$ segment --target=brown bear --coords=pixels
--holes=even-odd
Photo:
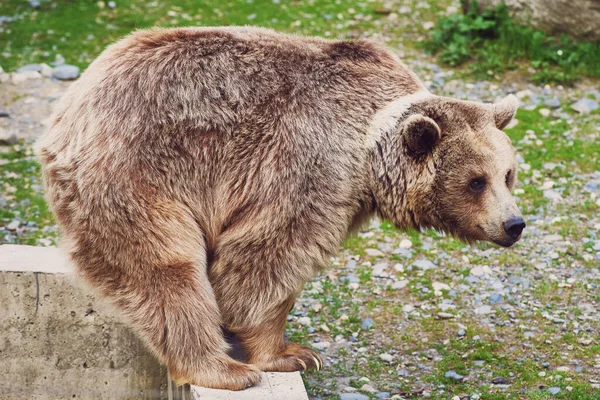
[[[237,390],[259,382],[262,371],[293,371],[322,366],[320,355],[306,347],[284,341],[285,320],[300,290],[335,253],[346,235],[375,214],[401,228],[434,227],[467,241],[488,240],[508,247],[518,240],[525,225],[510,193],[516,179],[516,165],[510,139],[501,131],[516,113],[514,96],[492,105],[444,98],[430,94],[416,76],[388,50],[367,40],[343,41],[291,36],[256,27],[161,29],[139,31],[106,49],[61,99],[50,130],[37,143],[48,200],[64,235],[64,246],[84,279],[118,307],[178,382]],[[229,358],[223,328],[235,334],[248,355],[247,365]]]

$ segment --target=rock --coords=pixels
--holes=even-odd
[[[37,79],[43,78],[42,77],[42,76],[39,72],[35,71],[25,71],[23,72],[16,72],[12,74],[11,75],[11,83],[16,84],[14,85],[20,84],[28,80]]]
[[[550,116],[551,112],[550,110],[546,108],[543,108],[539,110],[539,113],[543,116],[541,117],[548,118]]]
[[[311,319],[308,317],[302,317],[298,319],[298,321],[301,325],[306,326],[310,325],[311,323]]]
[[[412,242],[408,239],[405,239],[401,240],[399,247],[404,249],[408,249],[412,247]]]
[[[41,72],[42,68],[42,65],[40,64],[28,64],[26,65],[21,67],[17,69],[17,73],[27,72],[30,71]]]
[[[595,100],[587,98],[583,98],[571,105],[571,108],[581,114],[587,114],[592,111],[597,109],[599,106],[597,102]]]
[[[434,291],[439,291],[444,290],[448,291],[451,289],[449,285],[444,283],[438,282],[433,282],[432,285]]]
[[[391,355],[387,353],[384,353],[379,355],[379,358],[384,361],[390,363],[392,362],[394,357]]]
[[[0,118],[9,118],[10,116],[7,110],[0,109]]]
[[[466,333],[464,329],[460,329],[457,333],[457,334],[459,337],[463,337],[467,334]]]
[[[488,300],[490,304],[496,304],[502,301],[503,299],[503,298],[502,294],[498,293],[493,293],[493,294],[489,296]]]
[[[533,26],[543,30],[550,34],[565,34],[588,41],[600,41],[600,11],[597,0],[553,0],[551,8],[548,4],[548,0],[478,0],[479,9],[484,10],[488,7],[494,7],[504,2],[509,10],[509,14],[519,22],[528,26]],[[463,6],[468,10],[473,0],[462,1]]]
[[[435,27],[435,23],[431,22],[432,21],[427,21],[422,24],[423,29],[426,30],[430,30],[434,28]]]
[[[58,66],[54,68],[54,77],[61,80],[73,80],[78,78],[80,74],[80,69],[72,65],[64,64]]]
[[[414,262],[413,262],[412,266],[422,270],[435,269],[436,265],[430,261],[428,260],[421,259]]]
[[[470,271],[470,274],[474,276],[478,277],[491,274],[492,271],[491,270],[488,266],[475,266],[477,267],[473,267]]]
[[[503,377],[498,377],[493,379],[492,379],[491,383],[495,385],[505,385],[510,384],[510,382],[507,378]]]
[[[440,312],[436,315],[441,319],[451,319],[455,317],[453,314],[444,312]]]
[[[378,392],[380,393],[375,393],[375,397],[379,399],[386,399],[390,397],[390,392]]]
[[[449,370],[451,371],[447,371],[444,375],[446,378],[451,379],[457,381],[462,381],[464,378],[464,376],[457,373],[453,370]]]
[[[54,69],[48,65],[44,63],[43,63],[39,65],[41,67],[39,72],[45,77],[47,78],[51,78],[52,77],[54,73]]]
[[[362,329],[370,329],[374,324],[372,319],[368,318],[363,320],[361,325]]]
[[[544,104],[547,107],[554,109],[560,108],[561,104],[560,100],[556,99],[558,98],[553,98],[545,101]]]
[[[558,387],[550,387],[549,389],[548,387],[548,392],[553,395],[559,394],[558,393],[562,390]]]
[[[543,193],[543,197],[548,199],[554,202],[558,202],[563,200],[562,195],[557,191],[553,189],[548,189],[550,190],[544,190]]]
[[[7,131],[0,127],[0,145],[6,146],[10,146],[15,145],[18,141],[17,135],[15,133],[11,133]]]
[[[550,234],[552,235],[548,235],[544,236],[543,240],[548,243],[552,243],[559,242],[563,240],[562,236],[557,234]]]
[[[492,313],[492,309],[491,306],[487,305],[482,306],[478,307],[475,310],[475,314],[482,315],[488,314]]]
[[[406,377],[410,375],[409,371],[405,369],[400,369],[396,371],[398,376],[401,376]]]
[[[365,395],[357,393],[340,393],[339,396],[340,400],[369,400],[369,397]]]
[[[385,254],[381,251],[377,249],[370,248],[366,248],[365,251],[366,255],[372,257],[383,257],[384,255]]]
[[[20,221],[16,220],[14,220],[6,226],[6,229],[12,231],[13,231],[17,230],[20,225]]]
[[[391,288],[395,290],[400,290],[406,287],[408,283],[408,281],[406,280],[395,281],[391,286]]]
[[[320,341],[320,342],[312,344],[312,347],[320,351],[323,351],[330,347],[331,343],[326,341]]]
[[[365,384],[361,386],[360,390],[366,392],[371,393],[373,394],[377,392],[377,388],[376,390],[372,385],[369,384]]]

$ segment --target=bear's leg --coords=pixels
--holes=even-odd
[[[234,390],[241,390],[259,382],[263,374],[254,366],[238,362],[229,357],[226,352],[228,348],[222,333],[220,312],[211,286],[206,275],[205,258],[202,248],[196,247],[192,254],[185,256],[182,251],[171,251],[171,255],[179,253],[176,259],[153,253],[159,261],[150,262],[150,255],[146,259],[139,253],[135,255],[136,247],[124,247],[109,260],[106,248],[101,250],[90,243],[88,235],[73,252],[72,257],[84,278],[114,304],[129,320],[133,327],[156,355],[168,368],[173,380],[179,384],[187,383],[207,387]],[[129,254],[127,263],[121,256],[124,252]],[[173,245],[168,249],[175,250],[179,246]],[[158,246],[145,248],[154,251]],[[180,244],[179,250],[187,249]]]
[[[259,323],[236,329],[236,334],[247,354],[249,363],[254,364],[264,371],[288,372],[305,370],[311,368],[321,369],[324,364],[320,355],[308,347],[293,343],[284,343],[284,332],[288,314],[295,303],[296,294],[277,307],[265,310],[260,314],[268,316]]]

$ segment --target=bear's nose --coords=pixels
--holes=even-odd
[[[507,235],[514,239],[518,238],[521,234],[526,225],[522,217],[512,217],[503,223],[503,227]]]

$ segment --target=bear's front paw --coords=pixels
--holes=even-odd
[[[319,370],[323,367],[323,361],[320,355],[308,347],[291,343],[286,345],[285,349],[279,353],[271,356],[264,361],[258,361],[255,363],[262,371],[285,372],[301,371],[313,368]]]
[[[199,386],[217,389],[223,389],[236,391],[245,389],[260,382],[262,378],[262,372],[256,366],[242,363],[225,358],[217,360],[194,372],[190,371],[187,375],[179,374],[171,370],[170,373],[173,380],[178,384],[182,384],[186,383]]]

